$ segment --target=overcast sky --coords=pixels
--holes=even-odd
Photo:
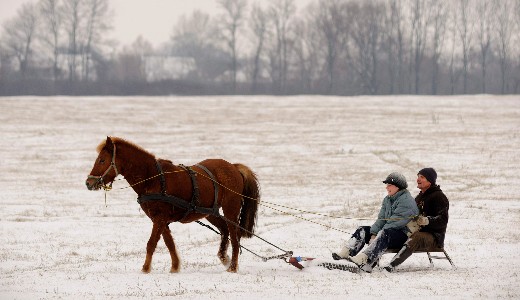
[[[173,27],[176,23],[178,18],[183,15],[189,15],[196,9],[212,14],[219,10],[216,0],[110,0],[110,5],[114,10],[115,14],[113,23],[114,27],[112,35],[114,38],[120,41],[122,45],[131,44],[140,34],[151,42],[155,47],[169,40]],[[38,0],[0,0],[0,24],[15,16],[17,11],[23,3],[30,2],[36,3]],[[299,7],[311,1],[310,0],[295,0]],[[260,2],[260,0],[251,0],[249,2]]]
[[[123,44],[131,44],[140,34],[156,46],[168,40],[171,34],[174,25],[179,17],[185,14],[190,14],[196,9],[209,13],[215,12],[217,8],[216,0],[110,0],[110,5],[114,10],[114,24],[113,36]],[[37,0],[0,0],[0,20],[2,24],[6,20],[15,16],[17,11],[24,2],[32,2],[36,4]]]

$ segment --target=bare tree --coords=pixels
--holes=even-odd
[[[290,44],[291,42],[289,34],[291,21],[296,12],[296,8],[294,0],[271,0],[271,4],[269,10],[270,19],[275,31],[274,40],[275,38],[274,48],[271,52],[270,56],[271,62],[271,72],[274,85],[279,92],[285,92],[286,88],[289,63],[289,58]]]
[[[308,22],[307,22],[300,19],[295,21],[295,35],[301,38],[295,39],[294,47],[294,51],[297,61],[295,68],[296,68],[297,72],[295,76],[299,76],[296,79],[302,92],[307,93],[312,92],[314,80],[317,80],[316,75],[316,70],[320,64],[319,59],[319,53],[322,45],[319,41],[319,37],[314,27]]]
[[[471,6],[470,5],[469,0],[459,0],[458,4],[459,8],[458,31],[460,40],[462,44],[463,71],[463,93],[466,94],[468,90],[468,78],[469,56],[471,50],[472,44],[473,23]]]
[[[507,91],[507,87],[506,83],[508,75],[509,70],[509,66],[511,41],[512,33],[513,17],[512,13],[514,8],[512,7],[511,2],[507,0],[497,2],[497,8],[496,15],[497,17],[498,51],[500,63],[501,79],[501,91],[504,95]]]
[[[440,58],[443,51],[444,42],[446,30],[447,16],[448,12],[447,7],[445,3],[441,1],[434,1],[431,3],[433,35],[432,48],[432,63],[433,67],[432,74],[432,84],[431,86],[432,94],[436,95],[438,91],[439,81],[439,70]]]
[[[53,80],[56,81],[60,73],[59,64],[59,54],[60,42],[62,23],[62,14],[58,4],[59,0],[41,0],[40,5],[40,12],[42,17],[42,21],[43,25],[41,31],[42,40],[47,47],[50,48],[52,54],[53,74]]]
[[[223,52],[223,50],[216,46],[217,29],[212,23],[209,15],[200,11],[195,11],[188,17],[183,15],[174,27],[174,31],[172,37],[172,53],[177,56],[191,58],[193,59],[196,67],[189,77],[196,80],[213,80],[229,70],[229,55]]]
[[[458,39],[457,21],[457,17],[456,13],[453,13],[448,16],[450,16],[448,24],[449,25],[449,29],[451,44],[449,56],[449,63],[448,70],[449,68],[450,85],[449,89],[451,94],[455,94],[457,83],[459,79],[460,74],[458,66],[456,65],[457,61],[456,51],[458,46],[458,44],[454,42]]]
[[[387,10],[386,23],[386,30],[383,31],[386,41],[386,47],[388,67],[389,77],[389,93],[393,95],[396,91],[399,93],[403,93],[404,81],[403,71],[405,50],[404,49],[403,19],[402,8],[402,0],[391,0]]]
[[[357,72],[365,93],[375,94],[378,93],[378,59],[379,47],[382,34],[382,27],[384,16],[384,6],[378,3],[368,2],[364,2],[357,12],[354,6],[349,8],[355,13],[351,20],[351,28],[350,35],[353,42],[353,51],[354,57],[351,58],[350,62],[352,66]]]
[[[511,92],[515,93],[519,93],[520,83],[520,52],[517,48],[516,51],[516,70],[514,78],[515,82],[514,90]],[[520,1],[516,1],[515,4],[515,8],[514,6],[515,11],[514,15],[517,16],[513,19],[515,19],[516,29],[514,32],[516,33],[516,44],[520,44]]]
[[[251,30],[253,33],[254,53],[253,57],[252,76],[252,91],[253,93],[257,91],[258,78],[261,70],[260,68],[261,56],[264,49],[264,45],[266,37],[268,23],[267,22],[267,14],[259,5],[254,5],[251,13],[250,26]]]
[[[243,24],[243,21],[245,16],[245,12],[247,5],[247,0],[218,0],[219,5],[224,9],[225,13],[223,17],[223,26],[222,30],[228,46],[231,53],[231,58],[232,80],[233,91],[236,92],[237,76],[237,47],[238,31]]]
[[[323,47],[324,40],[323,33],[316,25],[316,12],[319,11],[316,3],[311,3],[306,7],[304,15],[298,18],[294,22],[294,31],[295,37],[293,50],[295,57],[295,66],[294,80],[297,84],[296,88],[304,93],[329,93],[333,92],[328,87],[324,88],[318,83],[322,80],[322,73],[326,60],[326,47]],[[336,72],[340,70],[335,66]]]
[[[90,71],[91,59],[93,48],[96,44],[101,42],[102,37],[111,27],[109,23],[111,19],[108,0],[87,0],[86,5],[87,16],[86,33],[85,50],[83,53],[84,68],[83,66],[84,75],[84,79],[88,81],[90,76]]]
[[[324,45],[326,68],[328,76],[328,89],[329,93],[334,90],[335,76],[337,61],[340,53],[345,46],[346,38],[344,38],[348,35],[347,28],[345,23],[346,19],[345,15],[343,14],[342,3],[340,0],[320,0],[316,12],[314,21],[322,39]]]
[[[77,60],[76,62],[77,57],[80,53],[79,36],[80,38],[81,4],[84,0],[65,0],[64,3],[64,21],[66,26],[65,28],[68,38],[68,50],[67,54],[69,73],[69,81],[76,81],[77,77]]]
[[[26,3],[21,6],[14,18],[6,22],[3,29],[5,30],[3,39],[4,43],[10,54],[16,58],[19,64],[21,80],[25,80],[28,74],[32,57],[33,57],[33,44],[38,21],[38,13],[35,5],[31,3]]]
[[[477,35],[479,43],[480,49],[480,53],[481,79],[481,88],[482,86],[481,92],[486,94],[486,83],[487,63],[488,55],[490,51],[491,43],[491,36],[493,23],[494,23],[492,19],[494,10],[491,3],[485,0],[480,0],[477,4],[478,23],[477,30]]]
[[[420,88],[420,82],[421,66],[424,56],[427,38],[428,27],[430,20],[429,8],[427,4],[426,0],[414,0],[412,5],[411,22],[412,27],[411,30],[411,50],[414,58],[409,61],[411,66],[413,62],[414,84],[415,94],[419,94]]]

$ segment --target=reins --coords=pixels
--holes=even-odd
[[[161,176],[162,174],[166,175],[167,174],[171,174],[183,172],[186,172],[186,170],[179,170],[175,171],[166,171],[161,174],[158,174],[142,180],[140,181],[125,187],[121,187],[114,190],[121,190],[125,189],[132,188],[137,185],[141,184],[145,182],[156,178]],[[121,181],[124,179],[116,179],[118,180],[113,180],[116,181]]]

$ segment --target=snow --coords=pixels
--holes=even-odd
[[[0,97],[0,187],[2,191],[0,210],[0,299],[106,299],[160,298],[199,299],[254,299],[425,298],[520,298],[519,276],[520,264],[520,180],[518,175],[520,150],[520,96],[475,95],[434,97],[420,96],[352,97],[302,96],[286,97],[92,97]],[[258,214],[257,234],[282,249],[294,251],[295,255],[330,259],[330,252],[338,250],[358,225],[372,225],[385,193],[382,181],[390,172],[398,171],[406,175],[413,196],[418,193],[415,183],[416,173],[421,167],[432,166],[439,172],[438,182],[450,200],[450,216],[445,247],[457,267],[453,269],[446,260],[436,260],[432,269],[425,254],[415,254],[393,273],[379,271],[361,275],[315,267],[299,270],[281,260],[270,260],[266,262],[245,251],[240,256],[238,274],[227,273],[216,256],[220,236],[196,223],[170,225],[182,262],[181,273],[169,274],[170,258],[164,243],[160,240],[149,275],[140,272],[152,224],[136,204],[136,196],[124,180],[116,181],[105,202],[104,193],[87,191],[84,182],[97,155],[95,148],[107,135],[122,137],[160,156],[189,166],[207,158],[222,158],[247,165],[258,174],[262,190],[262,204]],[[256,238],[241,241],[244,246],[263,256],[279,255],[283,252]],[[381,261],[384,266],[392,256],[386,254]]]

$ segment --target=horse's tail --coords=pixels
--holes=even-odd
[[[239,222],[241,229],[240,237],[249,238],[253,236],[254,229],[257,216],[257,212],[260,199],[260,189],[259,185],[258,180],[255,173],[248,167],[242,164],[234,164],[242,175],[244,183],[244,188],[242,192],[243,198],[243,202],[241,210]]]

